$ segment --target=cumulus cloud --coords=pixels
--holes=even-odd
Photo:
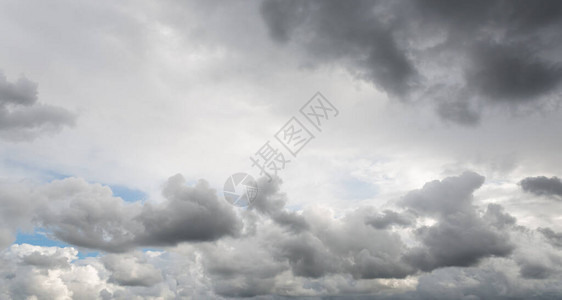
[[[102,258],[105,268],[112,273],[109,280],[115,282],[120,285],[127,286],[142,286],[149,287],[155,285],[163,280],[160,271],[156,269],[153,265],[148,264],[146,260],[141,253],[135,253],[131,255],[120,255],[114,254],[108,255]]]
[[[192,261],[186,266],[185,260],[177,257],[162,259],[162,253],[152,252],[111,255],[81,259],[77,258],[78,251],[71,247],[45,247],[23,244],[14,245],[0,252],[0,261],[2,265],[0,272],[0,298],[5,299],[124,299],[170,298],[183,288],[187,288],[196,281],[188,277],[189,282],[165,281],[161,274],[182,280],[187,272]],[[63,266],[51,263],[44,264],[48,261],[61,262]],[[183,269],[177,269],[173,267],[178,266]]]
[[[530,3],[523,1],[450,1],[430,0],[414,2],[400,1],[387,2],[358,0],[354,1],[289,1],[267,0],[262,4],[262,16],[269,29],[271,38],[281,44],[292,44],[303,53],[301,57],[307,64],[344,66],[356,77],[370,82],[386,92],[393,98],[431,104],[442,119],[466,125],[478,124],[483,110],[489,107],[507,106],[511,110],[530,104],[546,104],[558,94],[562,75],[561,61],[549,52],[561,50],[562,42],[555,34],[562,26],[562,9],[557,1],[543,0]]]
[[[17,295],[56,298],[74,297],[112,299],[125,299],[133,297],[232,297],[352,295],[359,293],[391,299],[406,299],[485,297],[492,298],[507,292],[513,299],[545,290],[552,294],[562,293],[552,285],[562,273],[558,234],[550,229],[531,230],[517,225],[517,220],[496,203],[482,207],[475,202],[473,194],[484,182],[484,177],[470,171],[460,175],[429,182],[420,189],[409,192],[396,203],[405,210],[379,210],[368,206],[350,210],[338,218],[329,208],[309,207],[297,213],[286,208],[287,197],[280,189],[281,181],[260,181],[260,195],[249,209],[235,213],[233,207],[216,197],[215,191],[202,181],[191,188],[180,175],[172,176],[163,187],[164,201],[156,204],[128,203],[112,195],[110,188],[72,178],[57,181],[38,187],[12,189],[11,193],[27,197],[36,208],[26,212],[30,222],[37,220],[57,238],[73,245],[119,253],[77,260],[77,251],[70,247],[64,248],[14,245],[3,251],[2,258],[6,266],[2,272],[3,293],[12,297]],[[149,252],[128,251],[143,246],[167,246],[168,252]],[[543,286],[532,285],[536,280],[543,281]],[[545,250],[547,242],[556,247]],[[393,293],[385,293],[390,285]],[[542,245],[538,250],[530,245]],[[47,286],[43,282],[57,282]]]
[[[263,211],[283,211],[284,194],[275,186],[280,183],[274,181],[271,187],[266,188],[262,200],[279,199],[279,204],[255,202],[255,211],[263,216],[253,233],[234,240],[221,240],[217,246],[207,246],[204,251],[204,266],[212,280],[216,292],[224,296],[233,297],[272,294],[291,295],[285,291],[289,288],[279,282],[289,274],[304,281],[324,281],[334,277],[343,276],[355,281],[391,279],[400,281],[446,267],[460,269],[475,266],[490,260],[508,258],[518,245],[510,238],[516,227],[516,219],[504,211],[500,205],[490,204],[481,212],[472,195],[484,183],[484,178],[476,173],[468,172],[461,175],[427,183],[422,189],[409,192],[399,203],[408,210],[401,212],[386,210],[381,213],[369,207],[352,210],[340,218],[335,218],[333,212],[316,207],[304,210],[300,215],[308,226],[298,231],[288,230],[286,224],[277,222],[271,214],[264,214]],[[537,264],[521,262],[518,271],[526,278],[539,275]],[[412,232],[411,238],[415,239],[416,243],[405,243],[398,232]],[[267,263],[259,266],[246,263],[245,254]],[[436,222],[430,226],[422,225],[425,218],[433,218]],[[320,293],[320,290],[301,290],[299,294]],[[422,293],[411,295],[417,299]],[[408,231],[397,230],[403,228]]]
[[[180,175],[175,175],[169,179],[163,190],[163,195],[169,200],[160,205],[145,204],[140,214],[134,220],[143,224],[143,231],[136,234],[134,241],[142,245],[174,245],[182,241],[213,241],[225,236],[235,236],[241,229],[241,223],[231,206],[224,201],[218,198],[214,189],[210,188],[207,182],[202,180],[198,182],[196,186],[191,188],[185,185],[185,179]]]
[[[11,140],[20,140],[31,139],[45,132],[55,132],[66,126],[73,126],[75,122],[75,115],[63,108],[37,103],[37,84],[24,77],[19,78],[15,83],[9,82],[5,75],[0,72],[0,138]]]
[[[407,259],[414,265],[423,270],[432,270],[436,268],[450,266],[472,266],[483,258],[493,256],[506,256],[510,254],[514,247],[505,233],[494,229],[479,215],[473,203],[473,192],[483,184],[485,178],[473,172],[465,172],[460,176],[447,178],[442,181],[435,181],[428,183],[420,190],[411,192],[402,199],[402,205],[416,211],[421,215],[436,218],[437,224],[430,226],[422,226],[416,230],[416,236],[421,240],[425,247],[412,249],[407,255]],[[495,214],[496,218],[508,218],[508,221],[514,221],[507,216],[499,214],[498,207],[492,205],[488,210],[487,215]]]
[[[4,294],[54,298],[75,297],[111,299],[125,299],[133,297],[236,297],[354,295],[358,293],[383,299],[458,299],[474,297],[494,298],[504,294],[516,299],[543,292],[554,295],[562,293],[554,284],[562,275],[562,268],[558,234],[549,229],[531,230],[517,225],[517,220],[497,204],[479,205],[472,194],[484,184],[484,177],[472,172],[466,172],[460,175],[429,182],[420,189],[409,192],[396,203],[405,210],[378,210],[369,206],[352,209],[338,216],[330,208],[310,207],[297,213],[286,208],[287,197],[280,189],[280,181],[260,181],[260,195],[249,209],[236,212],[203,181],[190,188],[180,175],[172,176],[162,188],[166,201],[157,204],[127,203],[113,196],[109,188],[72,178],[18,191],[26,195],[41,195],[44,200],[34,200],[37,208],[31,215],[57,238],[77,246],[119,253],[77,260],[77,250],[66,248],[14,245],[2,252]],[[168,246],[165,252],[131,252],[135,247],[150,246]],[[203,220],[196,215],[204,216],[213,220]],[[39,282],[57,282],[47,286]],[[545,247],[549,243],[556,247]]]
[[[536,177],[528,177],[524,179],[520,182],[521,188],[525,191],[536,195],[545,196],[550,196],[560,198],[562,197],[562,181],[557,177],[553,177],[549,178],[544,176],[540,176]]]
[[[116,252],[126,251],[138,246],[172,246],[182,242],[189,241],[195,242],[216,240],[224,236],[235,236],[240,229],[241,224],[232,207],[217,197],[215,190],[210,188],[205,181],[201,181],[193,187],[186,186],[183,176],[177,175],[170,178],[164,187],[163,192],[166,201],[159,204],[126,203],[122,199],[113,197],[110,189],[99,186],[89,186],[83,182],[77,182],[86,190],[93,190],[98,193],[95,199],[71,196],[61,208],[55,211],[48,211],[38,217],[45,228],[52,229],[54,235],[62,240],[78,246]],[[76,180],[70,179],[68,188],[72,189]]]
[[[276,223],[296,232],[308,229],[309,225],[303,216],[285,209],[285,205],[287,201],[286,195],[280,191],[280,186],[282,182],[278,177],[272,182],[270,183],[263,177],[259,179],[260,191],[255,200],[250,208],[261,214],[271,217]]]
[[[225,236],[234,236],[238,234],[242,224],[231,206],[217,197],[215,190],[210,188],[206,182],[201,181],[193,187],[186,186],[184,178],[179,174],[169,179],[163,190],[166,201],[157,204],[136,202],[131,203],[114,196],[110,188],[97,184],[90,184],[81,179],[71,178],[56,181],[42,186],[18,185],[14,188],[10,185],[0,189],[0,193],[8,194],[1,201],[5,204],[0,211],[2,215],[2,228],[5,234],[3,247],[11,243],[18,228],[33,228],[34,224],[48,230],[53,237],[76,246],[92,249],[98,249],[110,252],[123,252],[142,246],[173,246],[185,241],[198,242],[216,240]]]

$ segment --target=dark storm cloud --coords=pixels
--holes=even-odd
[[[539,176],[537,177],[528,177],[524,179],[520,182],[522,189],[527,192],[537,195],[552,196],[558,197],[562,197],[562,181],[558,177],[554,177],[548,178],[544,176]]]
[[[282,42],[287,42],[291,40],[301,45],[309,52],[314,63],[335,62],[348,66],[351,72],[374,83],[390,93],[400,95],[405,95],[415,82],[416,76],[416,71],[405,51],[397,42],[389,26],[376,18],[374,14],[374,3],[369,1],[265,1],[262,7],[262,13],[265,21],[269,27],[271,36],[276,40]]]
[[[552,96],[558,94],[562,75],[562,60],[559,54],[562,49],[562,41],[557,33],[562,29],[562,5],[555,0],[527,1],[443,1],[439,0],[409,1],[290,1],[268,0],[262,4],[262,15],[272,38],[282,44],[292,43],[303,51],[305,61],[314,64],[342,65],[357,77],[371,82],[384,90],[393,97],[403,100],[412,99],[433,104],[439,116],[445,120],[467,125],[478,123],[483,110],[488,107],[499,107],[502,103],[513,109],[529,103],[543,103]]]
[[[510,242],[508,235],[491,227],[489,223],[479,215],[473,203],[473,192],[483,184],[485,178],[473,172],[465,172],[459,177],[449,177],[441,181],[435,181],[425,184],[422,189],[411,192],[404,197],[401,204],[415,211],[419,214],[436,218],[437,224],[430,226],[424,226],[416,230],[416,234],[425,247],[413,248],[406,256],[407,261],[421,269],[427,271],[446,266],[470,266],[475,264],[483,258],[493,256],[506,256],[514,249],[514,245]],[[489,219],[502,224],[514,221],[507,216],[502,214],[499,208],[491,205],[488,209],[487,215]]]
[[[72,126],[75,122],[75,116],[68,111],[62,108],[37,103],[37,84],[24,77],[22,77],[14,83],[8,81],[4,74],[0,73],[0,138],[4,138],[10,140],[22,140],[34,138],[39,134],[43,132],[51,132],[56,131],[65,126]]]
[[[532,102],[538,97],[551,91],[558,86],[562,78],[562,65],[546,61],[531,52],[526,45],[513,43],[504,45],[489,43],[484,43],[476,46],[472,53],[472,62],[467,71],[467,80],[474,90],[493,101]]]

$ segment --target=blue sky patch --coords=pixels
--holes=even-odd
[[[108,185],[112,190],[114,196],[119,197],[128,202],[142,201],[147,199],[147,194],[140,190],[136,189],[131,189],[124,186],[116,185]]]
[[[18,232],[14,244],[27,244],[36,246],[51,247],[59,247],[63,248],[68,247],[73,247],[73,246],[55,239],[50,239],[47,232],[39,230],[36,230],[32,233]],[[83,259],[87,257],[94,257],[99,256],[99,251],[80,251],[80,248],[74,247],[79,251],[77,255],[79,259]]]

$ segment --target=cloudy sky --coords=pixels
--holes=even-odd
[[[397,1],[280,1],[81,1],[0,0],[0,299],[284,299],[289,298],[400,299],[562,299],[562,111],[559,107],[562,89],[562,1],[449,1],[441,0]],[[234,207],[223,196],[223,184],[232,173],[248,173],[258,181],[259,192],[250,207]],[[289,124],[300,125],[311,137],[294,156],[280,138]],[[269,145],[277,171],[251,162]],[[307,109],[320,98],[332,104],[316,120]]]

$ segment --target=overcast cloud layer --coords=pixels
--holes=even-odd
[[[330,1],[121,1],[23,1],[0,1],[0,195],[0,299],[325,299],[562,299],[562,129],[562,112],[559,108],[562,77],[562,3],[558,1]],[[285,150],[273,136],[292,117],[300,118],[299,108],[319,90],[340,113],[325,122],[320,131],[303,120],[315,137],[295,156],[285,151],[287,166],[269,181],[248,160],[267,142],[280,152]],[[251,207],[233,207],[223,197],[221,188],[230,174],[246,171],[257,179],[259,191]]]

